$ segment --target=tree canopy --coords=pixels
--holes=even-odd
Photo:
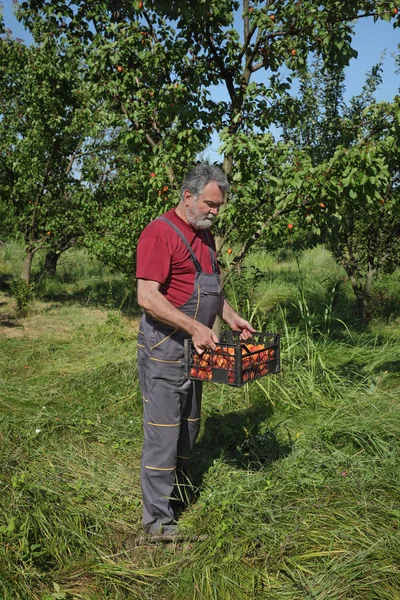
[[[187,3],[159,0],[121,0],[93,3],[58,0],[30,0],[19,3],[18,16],[36,40],[31,52],[44,53],[53,48],[48,69],[39,70],[38,87],[50,90],[46,102],[54,103],[62,88],[40,85],[54,69],[54,77],[74,88],[74,103],[85,101],[84,130],[78,128],[70,150],[65,143],[63,154],[71,160],[81,139],[82,157],[69,172],[69,177],[79,181],[80,194],[65,192],[64,178],[55,174],[53,194],[58,208],[48,213],[60,214],[80,198],[84,217],[68,217],[68,223],[95,254],[127,273],[133,273],[136,239],[146,223],[176,202],[182,176],[207,149],[213,132],[221,137],[221,166],[232,182],[232,193],[218,224],[218,245],[220,253],[235,239],[240,248],[233,263],[240,263],[255,244],[264,244],[272,236],[279,237],[285,224],[282,215],[307,213],[317,234],[324,232],[337,238],[335,214],[353,210],[362,193],[351,186],[351,193],[357,195],[344,209],[342,192],[335,210],[325,212],[322,220],[312,217],[322,197],[335,189],[329,174],[344,168],[344,160],[356,159],[356,147],[361,138],[373,138],[368,122],[373,112],[367,112],[365,121],[358,119],[356,103],[345,115],[336,110],[343,84],[343,69],[356,54],[352,46],[355,21],[366,18],[383,19],[400,24],[396,3],[385,0],[331,0],[321,5],[313,0],[256,1],[208,0]],[[314,90],[306,84],[315,61],[322,73],[329,74],[324,98],[313,97]],[[368,159],[382,174],[382,152],[374,152],[372,143],[366,144]],[[368,180],[368,198],[382,195],[380,176]],[[225,90],[226,101],[220,101],[213,93],[214,85]],[[41,165],[41,174],[30,178],[35,186],[46,176]],[[310,127],[313,112],[325,115],[316,119],[320,127]],[[284,132],[279,140],[271,134],[271,125]],[[51,140],[40,136],[43,143],[51,156]],[[65,227],[61,221],[51,224],[55,232]],[[398,115],[394,104],[385,114]],[[1,44],[11,43],[3,34]],[[302,88],[296,92],[296,82],[300,81]],[[43,232],[51,226],[43,222]],[[21,201],[15,197],[13,208]]]

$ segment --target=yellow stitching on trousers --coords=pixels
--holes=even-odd
[[[198,284],[197,290],[198,294],[198,298],[197,303],[195,314],[193,318],[196,319],[198,312],[200,301],[200,287]]]
[[[150,401],[148,400],[147,399],[143,397],[143,401],[147,403]]]
[[[151,466],[144,465],[146,469],[155,470],[165,471],[170,470],[175,470],[176,468],[177,467],[165,468],[159,468]]]
[[[149,422],[146,423],[149,425],[159,427],[173,427],[180,426],[181,423],[173,424],[160,424]]]
[[[140,347],[144,348],[145,346],[143,344],[139,344],[138,342],[137,346]]]
[[[178,455],[177,458],[186,460],[190,460],[191,457],[181,456]]]
[[[144,334],[144,332],[143,331],[139,329],[138,332],[142,334]]]
[[[177,363],[181,364],[183,362],[180,360],[165,360],[153,358],[151,358],[149,359],[157,362],[168,363],[177,364]]]
[[[160,345],[175,333],[176,333],[177,329],[176,329],[169,334],[169,335],[164,338],[159,342],[157,344],[150,348],[152,350]]]
[[[200,420],[200,418],[187,418],[183,417],[183,421],[184,420],[191,422],[195,422]]]

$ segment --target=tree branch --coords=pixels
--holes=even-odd
[[[119,95],[114,96],[120,106],[121,110],[135,128],[138,131],[142,129],[136,121],[132,120],[128,112]],[[175,186],[176,182],[176,178],[173,170],[171,166],[167,166],[166,168],[169,181],[172,186]],[[144,134],[147,141],[152,148],[156,148],[159,144],[152,137],[149,132],[145,131]],[[156,127],[155,131],[160,132],[158,126],[152,121],[153,128]]]
[[[226,84],[227,89],[232,102],[235,102],[236,98],[236,94],[232,72],[226,69],[224,62],[222,58],[219,54],[216,47],[209,28],[210,27],[206,26],[206,31],[207,37],[212,54],[216,63],[219,68],[220,74]]]
[[[256,241],[260,238],[263,233],[272,222],[282,215],[287,214],[298,208],[308,205],[310,202],[308,198],[300,203],[293,204],[285,208],[275,210],[271,217],[264,222],[253,235],[246,240],[242,246],[239,252],[234,259],[231,264],[236,265],[234,266],[241,264],[245,257],[250,247],[252,247]]]
[[[244,38],[245,42],[244,45],[246,44],[246,40],[248,40],[249,36],[249,18],[248,14],[249,10],[249,0],[243,0],[243,10],[245,14],[244,21]]]

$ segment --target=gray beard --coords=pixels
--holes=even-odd
[[[187,216],[188,221],[191,226],[196,229],[209,229],[212,225],[214,220],[213,217],[200,217],[190,214],[190,211],[188,211]]]
[[[189,223],[196,229],[201,229],[199,230],[209,229],[212,225],[214,220],[206,218],[203,218],[199,221],[194,221],[192,224],[189,220]]]

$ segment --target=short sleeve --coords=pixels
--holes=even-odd
[[[166,245],[159,237],[147,236],[139,239],[137,250],[137,257],[136,278],[154,281],[163,284],[167,281],[170,271],[171,258],[170,253]]]

